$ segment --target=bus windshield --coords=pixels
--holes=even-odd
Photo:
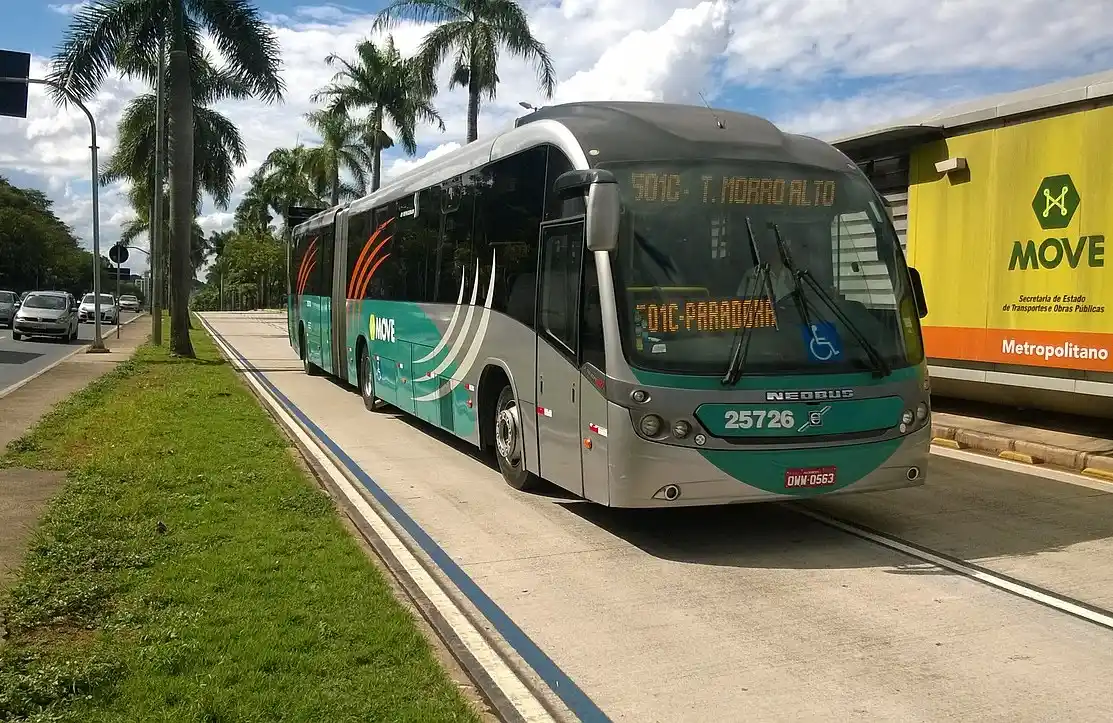
[[[704,162],[611,164],[623,194],[623,213],[614,272],[623,348],[632,366],[654,371],[722,375],[730,364],[732,349],[744,325],[750,331],[741,374],[824,373],[875,370],[878,355],[891,368],[907,367],[924,359],[918,319],[902,251],[877,194],[861,174],[768,161],[708,161]],[[798,284],[783,262],[782,247],[792,267],[807,272],[818,285]],[[768,283],[755,284],[754,255],[769,268]],[[802,310],[795,295],[797,287],[805,304]]]

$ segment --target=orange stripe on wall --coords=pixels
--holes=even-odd
[[[1113,334],[1100,333],[924,326],[923,333],[928,358],[972,361],[1087,371],[1113,372]]]

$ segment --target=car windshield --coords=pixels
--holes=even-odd
[[[744,324],[752,329],[743,374],[855,371],[871,368],[870,345],[893,369],[922,361],[918,319],[902,252],[879,198],[867,180],[858,173],[763,161],[711,161],[682,163],[633,163],[608,165],[618,178],[623,198],[623,214],[614,271],[624,351],[634,366],[651,370],[720,375],[726,371],[737,332]],[[804,283],[805,315],[794,304],[794,280],[781,259],[778,233],[796,269],[809,271],[823,293]],[[755,285],[754,247],[761,261],[770,267],[769,284]],[[832,313],[823,296],[835,304],[842,314]]]
[[[50,295],[30,295],[24,301],[22,306],[26,308],[33,308],[57,310],[62,310],[67,308],[68,304],[67,300],[64,296]]]
[[[113,296],[101,294],[100,304],[104,305],[109,305],[113,304]],[[82,304],[95,304],[95,294],[86,294],[82,300]]]
[[[137,297],[128,295],[123,295],[120,300],[122,301],[133,302],[137,301]]]
[[[0,291],[0,303],[14,303],[16,300],[16,295],[12,292],[8,292]]]

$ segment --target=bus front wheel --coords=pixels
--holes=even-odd
[[[518,404],[511,387],[508,383],[500,393],[495,409],[494,431],[496,455],[500,471],[509,486],[520,491],[528,491],[536,487],[537,477],[526,469],[523,450],[524,444],[523,431]]]

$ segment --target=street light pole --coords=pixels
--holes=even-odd
[[[93,257],[94,261],[93,282],[95,325],[93,342],[87,351],[91,353],[105,353],[109,351],[104,344],[101,326],[100,297],[100,281],[101,273],[99,214],[99,184],[96,125],[93,116],[84,104],[68,89],[47,79],[2,77],[1,82],[47,85],[61,92],[82,111],[87,118],[90,126],[92,175],[91,180],[92,204]]]

